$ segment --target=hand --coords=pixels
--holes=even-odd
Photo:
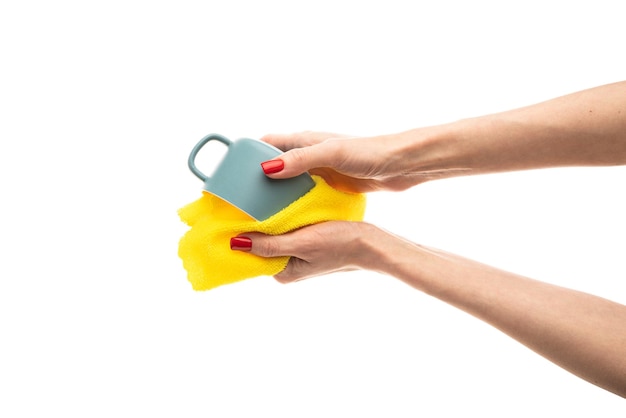
[[[287,283],[336,271],[346,271],[368,267],[371,256],[368,250],[367,243],[373,233],[375,228],[368,224],[360,222],[330,221],[309,226],[278,236],[272,236],[259,233],[249,233],[243,234],[231,241],[231,248],[235,250],[244,250],[263,257],[292,256],[285,269],[274,277],[281,283]]]
[[[260,139],[286,152],[277,159],[273,167],[264,166],[267,175],[272,178],[288,178],[307,172],[323,177],[328,184],[337,189],[350,192],[367,192],[379,190],[404,190],[428,179],[423,173],[409,173],[406,165],[410,163],[402,149],[408,142],[400,135],[394,135],[364,138],[358,138],[318,132],[303,132],[289,135],[270,134]]]
[[[262,139],[286,152],[275,160],[271,171],[265,173],[272,178],[289,178],[307,171],[322,176],[333,188],[354,192],[368,192],[378,190],[403,190],[429,180],[460,176],[565,166],[606,166],[626,164],[626,82],[619,82],[582,91],[533,105],[485,116],[459,120],[448,124],[419,128],[396,134],[364,138],[344,137],[326,133],[306,132],[288,135],[267,135]]]

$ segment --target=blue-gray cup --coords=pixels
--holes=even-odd
[[[204,190],[235,206],[257,220],[262,221],[277,213],[305,194],[314,187],[315,183],[311,177],[306,173],[290,179],[270,179],[264,173],[260,165],[263,162],[274,159],[283,152],[278,149],[261,141],[245,138],[232,141],[220,134],[209,134],[198,142],[189,155],[188,164],[189,168],[198,178],[204,182]],[[210,177],[202,173],[195,165],[196,154],[210,141],[217,141],[227,146],[227,152]]]

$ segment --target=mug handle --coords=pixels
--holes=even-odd
[[[200,140],[192,150],[189,156],[188,160],[188,164],[189,168],[197,177],[203,181],[206,181],[209,177],[205,175],[196,167],[195,162],[196,155],[205,144],[212,140],[216,140],[228,146],[232,145],[232,141],[225,137],[221,135],[217,134],[209,134]]]

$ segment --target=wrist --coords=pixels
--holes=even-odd
[[[413,265],[416,260],[416,255],[417,245],[413,243],[381,229],[374,225],[363,222],[359,224],[362,231],[358,234],[359,246],[361,256],[358,263],[358,267],[365,269],[400,278],[401,273],[409,259]]]
[[[383,268],[387,262],[387,254],[386,247],[388,249],[386,233],[376,226],[365,222],[359,222],[358,225],[360,230],[357,236],[357,245],[359,257],[356,263],[359,268],[384,273]]]
[[[421,291],[431,294],[441,293],[441,287],[445,282],[441,282],[442,262],[448,268],[455,264],[452,256],[441,251],[423,246],[383,230],[373,225],[362,223],[363,233],[359,236],[360,242],[359,248],[362,255],[358,267],[376,272],[396,278]]]
[[[447,124],[415,129],[394,135],[394,146],[390,164],[394,165],[398,174],[407,175],[413,177],[416,184],[430,180],[445,178],[468,174],[473,169],[467,147],[469,145],[465,138],[472,122],[464,120]]]

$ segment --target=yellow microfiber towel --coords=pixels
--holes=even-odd
[[[207,290],[253,277],[274,275],[285,269],[290,257],[263,258],[252,254],[230,250],[230,238],[246,232],[259,232],[272,235],[278,235],[312,224],[333,220],[359,221],[363,219],[365,208],[365,196],[361,194],[346,193],[332,188],[320,176],[313,176],[316,185],[306,194],[278,213],[263,221],[255,220],[237,208],[207,192],[203,192],[202,197],[180,209],[178,213],[182,221],[191,227],[180,240],[178,253],[188,274],[188,278],[194,290]]]

